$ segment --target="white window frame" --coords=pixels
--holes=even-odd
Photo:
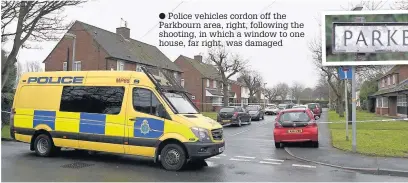
[[[382,81],[382,87],[385,87],[385,78],[383,78]]]
[[[82,65],[81,61],[75,61],[73,67],[73,71],[81,71],[82,67]],[[79,69],[78,67],[79,64]]]
[[[68,62],[63,62],[63,71],[68,71]]]
[[[393,80],[392,78],[392,83],[393,85],[396,84],[396,75],[395,74],[392,76]]]
[[[388,86],[391,85],[391,76],[388,76],[387,78],[387,82]]]
[[[124,61],[118,60],[117,63],[117,69],[115,70],[119,71],[123,71],[125,67],[125,65]]]
[[[195,100],[195,96],[190,97],[193,99],[191,100]]]
[[[210,81],[211,80],[207,79],[206,87],[209,88],[210,86]]]
[[[217,81],[215,79],[213,82],[213,88],[217,88]]]
[[[388,108],[388,97],[382,97],[382,108]]]
[[[398,95],[397,98],[397,106],[400,107],[406,107],[407,105],[407,97],[404,95]]]
[[[185,84],[185,80],[183,79],[181,79],[181,85],[184,89]]]
[[[142,65],[138,64],[136,66],[136,72],[142,72],[142,68],[141,70]]]
[[[228,90],[230,91],[232,86],[230,85],[232,84],[228,84]]]

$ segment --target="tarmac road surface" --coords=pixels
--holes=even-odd
[[[29,145],[15,142],[2,141],[2,181],[34,181],[38,182],[61,181],[115,181],[119,182],[126,181],[188,181],[192,182],[201,181],[210,182],[233,181],[239,182],[252,181],[326,181],[373,181],[380,182],[385,181],[389,182],[396,181],[407,182],[408,178],[391,176],[384,176],[365,174],[308,163],[297,160],[288,155],[284,149],[275,149],[273,138],[273,124],[274,116],[267,116],[261,121],[253,121],[251,125],[245,125],[241,127],[225,127],[224,134],[226,142],[226,149],[224,153],[216,157],[207,159],[208,167],[192,168],[178,172],[173,172],[165,170],[151,161],[131,156],[117,155],[100,153],[95,155],[86,155],[73,151],[63,151],[59,156],[51,158],[43,158],[35,156],[29,149]]]

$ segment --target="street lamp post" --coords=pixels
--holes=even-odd
[[[264,94],[264,109],[266,106],[266,94],[265,96],[266,90],[266,84],[268,83],[263,83],[264,85],[263,90],[264,90],[263,94],[264,92],[263,96]]]
[[[76,36],[75,34],[67,33],[63,36],[65,37],[72,38],[73,40],[73,44],[72,48],[73,46],[72,57],[72,71],[74,68],[75,58],[75,54],[76,40]],[[69,69],[68,67],[67,71]]]

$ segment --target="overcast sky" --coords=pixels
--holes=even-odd
[[[309,87],[313,87],[316,84],[318,72],[312,63],[312,58],[308,48],[308,42],[316,38],[319,34],[320,12],[324,11],[343,10],[353,4],[358,4],[360,0],[355,1],[339,0],[274,0],[262,1],[248,0],[244,1],[216,0],[192,0],[183,2],[179,0],[95,0],[85,3],[79,7],[67,8],[65,12],[67,16],[67,21],[79,20],[92,25],[114,32],[121,22],[121,18],[127,21],[127,25],[131,30],[130,37],[137,40],[153,45],[158,46],[158,34],[160,30],[157,25],[160,20],[159,13],[163,12],[167,14],[177,7],[173,12],[196,13],[201,13],[205,12],[210,13],[254,13],[269,12],[273,13],[278,12],[287,14],[289,20],[301,22],[305,24],[304,30],[306,37],[304,38],[285,40],[283,47],[275,48],[256,48],[252,47],[232,48],[227,48],[230,52],[239,54],[244,58],[248,59],[251,68],[260,72],[269,86],[282,82],[290,84],[295,81],[298,81]],[[57,42],[34,43],[43,49],[30,50],[24,49],[20,50],[18,57],[18,62],[37,61],[43,61],[45,58],[55,46]],[[159,49],[173,61],[181,54],[190,57],[201,53],[205,55],[208,49],[204,47],[192,47],[188,48],[174,47],[159,47]],[[383,9],[387,9],[392,0],[389,0]],[[8,45],[5,50],[10,50]]]

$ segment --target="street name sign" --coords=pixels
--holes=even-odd
[[[392,52],[408,52],[408,22],[403,23],[391,22],[387,23],[383,22],[357,23],[353,22],[333,22],[333,36],[332,47],[334,53],[369,53]]]

